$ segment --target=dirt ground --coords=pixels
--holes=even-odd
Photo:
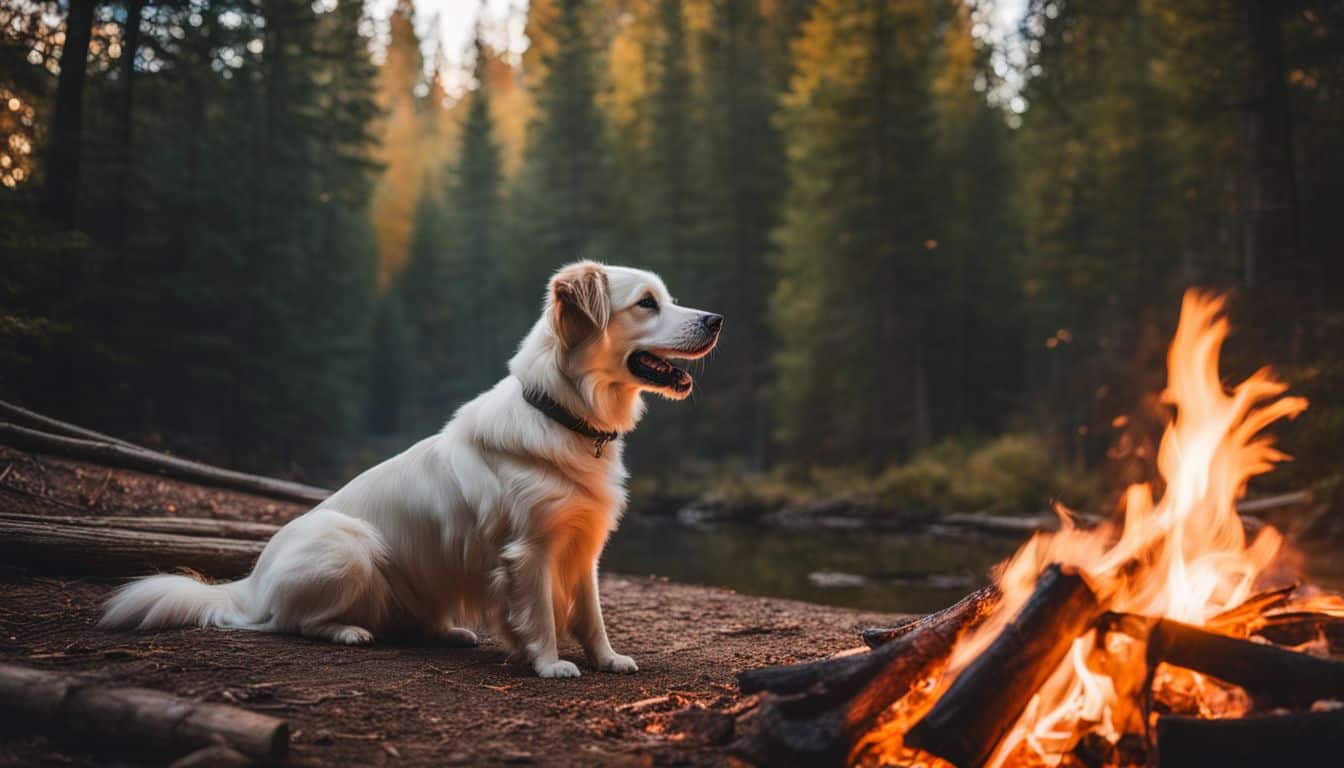
[[[487,636],[479,649],[460,649],[426,643],[351,648],[284,636],[194,628],[144,634],[98,631],[93,625],[111,583],[41,576],[10,568],[0,573],[0,662],[94,676],[109,683],[154,688],[205,701],[229,703],[288,719],[292,730],[290,761],[296,765],[720,765],[732,762],[725,747],[732,734],[732,712],[739,699],[734,676],[743,669],[815,658],[857,645],[857,630],[901,617],[747,596],[725,590],[681,585],[646,576],[605,575],[602,583],[604,612],[615,647],[637,659],[641,671],[628,677],[591,672],[576,645],[562,653],[585,670],[581,679],[541,680],[523,664],[509,663],[501,646]],[[0,511],[28,513],[174,515],[281,522],[303,511],[301,507],[131,472],[81,465],[0,449]],[[12,729],[0,736],[0,765],[103,765],[108,757]]]

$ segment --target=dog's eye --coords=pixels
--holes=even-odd
[[[637,306],[647,309],[657,311],[659,307],[657,301],[653,296],[649,295],[641,299],[637,304]]]

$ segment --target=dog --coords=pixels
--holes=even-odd
[[[323,503],[284,526],[269,540],[249,577],[231,583],[207,584],[182,575],[154,575],[124,585],[107,600],[100,627],[143,630],[192,625],[296,634],[342,644],[365,645],[381,637],[429,633],[454,645],[473,646],[479,641],[470,627],[488,626],[541,677],[576,677],[581,670],[558,655],[558,637],[567,632],[580,643],[594,669],[619,673],[637,672],[636,661],[613,650],[604,627],[598,592],[598,559],[626,506],[624,439],[644,414],[644,392],[679,401],[692,393],[693,378],[668,360],[701,358],[715,348],[723,316],[677,305],[660,278],[651,272],[582,261],[562,267],[549,281],[543,313],[521,343],[500,383],[462,406],[441,431],[354,478]]]

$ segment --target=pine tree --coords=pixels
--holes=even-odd
[[[380,250],[379,284],[386,288],[406,261],[413,230],[414,213],[419,200],[424,171],[420,158],[422,125],[419,115],[421,105],[415,91],[423,81],[423,58],[414,20],[413,0],[399,0],[389,21],[389,38],[386,57],[380,72],[379,101],[385,113],[379,161],[386,167],[374,193],[373,212]]]
[[[927,344],[939,267],[932,245],[926,162],[932,151],[931,110],[928,83],[930,25],[924,3],[909,0],[821,0],[795,46],[795,74],[782,119],[788,148],[790,190],[778,236],[780,280],[774,296],[772,318],[780,345],[776,369],[780,439],[798,456],[838,461],[896,454],[901,448],[918,449],[930,441]]]
[[[476,86],[471,95],[456,166],[456,175],[450,191],[450,218],[453,235],[452,257],[457,279],[455,296],[466,311],[461,324],[466,350],[462,371],[470,373],[461,378],[458,388],[459,397],[468,397],[490,385],[503,371],[502,361],[513,342],[501,334],[505,271],[499,231],[502,219],[503,160],[492,117],[491,55],[484,45],[479,27],[474,44]]]
[[[771,40],[757,0],[717,0],[711,6],[711,17],[700,43],[706,76],[702,99],[704,134],[702,161],[704,203],[701,207],[709,268],[702,279],[713,280],[713,306],[727,317],[732,329],[722,338],[713,370],[706,370],[706,386],[724,382],[703,405],[710,413],[704,420],[719,425],[714,442],[730,453],[746,456],[757,469],[765,464],[769,432],[767,385],[772,349],[767,307],[774,280],[770,262],[771,232],[777,223],[786,180],[783,142],[775,125],[777,94],[767,62]]]
[[[566,262],[582,258],[602,259],[613,251],[614,214],[605,120],[595,100],[598,89],[597,57],[586,0],[558,0],[558,14],[553,35],[553,51],[543,60],[544,80],[537,85],[536,117],[530,129],[522,177],[520,224],[526,236],[532,264],[526,279],[536,286],[542,284],[545,274]]]

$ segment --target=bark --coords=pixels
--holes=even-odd
[[[1094,593],[1079,574],[1054,564],[1041,573],[1032,596],[996,639],[963,671],[922,720],[907,733],[905,744],[933,753],[962,768],[983,765],[990,758],[1031,699],[1062,662],[1075,639],[1093,626],[1101,611]]]
[[[276,761],[286,756],[290,729],[286,721],[226,705],[198,702],[155,690],[103,686],[82,678],[5,664],[0,666],[0,710],[7,720],[15,720],[44,729],[54,737],[84,747],[91,741],[122,746],[138,752],[148,752],[161,756],[176,756],[222,743],[257,761]]]
[[[0,444],[59,457],[155,473],[200,484],[242,491],[291,502],[314,504],[324,501],[330,494],[328,490],[282,480],[232,471],[155,452],[119,441],[109,442],[61,436],[0,421]]]
[[[0,512],[0,523],[11,522],[38,525],[47,524],[119,531],[136,531],[146,533],[160,533],[176,535],[264,541],[268,540],[279,530],[278,526],[255,522],[177,517],[82,516],[32,515]]]
[[[172,534],[0,519],[0,563],[30,571],[61,575],[119,577],[136,576],[179,568],[188,568],[213,577],[232,578],[247,575],[264,547],[261,542],[191,535]]]
[[[48,212],[57,223],[69,228],[76,222],[82,143],[83,104],[87,61],[95,9],[95,0],[70,0],[65,29],[65,36],[59,64],[60,68],[51,125],[50,147],[46,167],[46,193]]]

